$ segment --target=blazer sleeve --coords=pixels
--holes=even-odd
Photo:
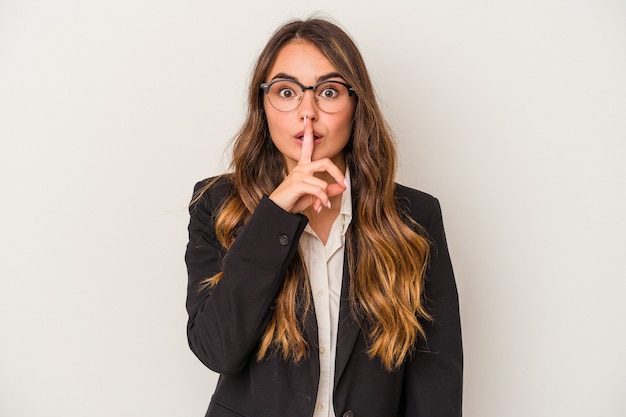
[[[427,341],[420,347],[411,360],[406,369],[405,397],[407,401],[406,408],[406,417],[460,417],[462,412],[463,358],[458,295],[444,230],[440,205],[437,199],[431,197],[432,205],[430,221],[424,224],[432,243],[430,262],[426,273],[425,294],[425,302],[433,317],[433,321],[424,323],[426,327]]]
[[[276,205],[267,196],[263,197],[249,220],[239,233],[230,249],[226,252],[217,239],[214,226],[215,214],[225,194],[209,188],[198,202],[190,206],[189,240],[185,256],[188,271],[187,306],[188,316],[187,334],[191,350],[209,369],[222,374],[234,374],[241,370],[255,351],[271,317],[273,304],[282,283],[286,268],[296,252],[300,235],[308,222],[305,216],[286,212]],[[223,276],[216,286],[210,289],[199,290],[202,281],[221,271]],[[195,193],[201,188],[202,183],[197,183]]]

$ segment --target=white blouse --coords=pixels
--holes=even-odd
[[[325,246],[308,224],[301,237],[299,242],[309,276],[318,328],[320,372],[320,376],[314,417],[335,417],[333,406],[333,385],[334,377],[340,302],[345,248],[345,234],[352,217],[351,193],[349,188],[342,194],[340,212],[332,226]],[[346,178],[349,184],[349,173],[346,169]]]

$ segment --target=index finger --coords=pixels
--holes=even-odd
[[[307,123],[307,114],[304,117],[304,130],[302,146],[301,151],[301,155],[299,160],[299,164],[306,164],[311,163],[314,146],[314,142],[313,131],[312,123]]]

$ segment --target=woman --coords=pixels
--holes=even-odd
[[[197,183],[190,209],[189,241],[186,254],[189,278],[187,303],[189,345],[199,360],[221,375],[206,416],[376,416],[461,416],[462,352],[457,293],[437,200],[427,194],[394,184],[396,156],[392,137],[382,116],[361,55],[349,36],[335,25],[322,19],[286,23],[272,36],[256,63],[250,87],[247,118],[234,142],[232,173]]]

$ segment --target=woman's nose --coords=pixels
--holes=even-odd
[[[306,115],[312,120],[317,119],[317,113],[319,110],[315,101],[315,96],[313,90],[305,90],[303,93],[300,104],[298,108],[299,113],[299,117],[302,118]]]

